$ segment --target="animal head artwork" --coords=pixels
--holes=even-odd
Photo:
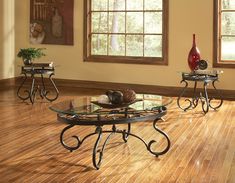
[[[31,23],[30,26],[30,43],[34,44],[38,44],[42,43],[45,37],[45,33],[44,28],[42,24],[38,23],[34,22],[36,23]]]

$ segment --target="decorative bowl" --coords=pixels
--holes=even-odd
[[[119,108],[128,107],[130,105],[135,103],[139,101],[141,101],[144,99],[136,99],[131,102],[127,103],[116,104],[106,103],[100,103],[97,101],[91,101],[91,103],[92,103],[99,106],[103,108],[113,109],[114,108]]]

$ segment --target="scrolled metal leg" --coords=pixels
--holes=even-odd
[[[30,98],[30,91],[28,90],[24,90],[25,93],[27,93],[26,97],[24,97],[20,95],[20,91],[24,84],[27,79],[27,75],[24,73],[23,72],[24,76],[23,81],[22,81],[20,86],[19,87],[17,91],[17,96],[22,100],[26,100]]]
[[[157,157],[160,155],[162,155],[166,153],[167,153],[170,148],[171,145],[170,140],[167,134],[158,128],[157,127],[156,125],[157,121],[161,118],[157,118],[153,123],[153,125],[154,129],[165,137],[167,141],[167,145],[164,150],[157,152],[152,150],[151,148],[152,144],[156,142],[155,140],[152,140],[148,143],[147,148],[148,151],[153,154]]]
[[[54,98],[50,98],[47,96],[50,91],[47,91],[45,88],[44,81],[43,84],[43,90],[42,94],[47,100],[51,102],[56,100],[58,98],[59,94],[59,92],[52,78],[52,77],[54,74],[53,72],[51,75],[50,73],[49,79],[51,83],[52,84],[54,89],[56,93],[55,97]],[[43,78],[42,76],[42,80],[43,82]]]
[[[126,133],[126,130],[123,130],[122,137],[125,143],[126,142],[127,142],[129,134],[130,134],[131,126],[130,122],[129,124],[128,122],[128,128]]]
[[[129,136],[132,136],[138,139],[143,142],[149,152],[157,157],[160,155],[162,155],[166,153],[167,153],[170,148],[170,140],[167,134],[158,128],[156,126],[157,121],[161,119],[162,118],[156,118],[158,119],[154,120],[153,125],[154,129],[165,137],[167,142],[167,146],[163,149],[165,150],[159,151],[153,151],[151,147],[153,143],[157,142],[154,140],[152,140],[148,143],[147,143],[140,137],[134,134],[130,133],[128,133],[125,131],[119,132],[121,131],[117,131],[117,133],[125,133]]]
[[[211,101],[214,99],[210,99],[209,102],[209,106],[213,109],[215,110],[221,107],[223,103],[223,100],[220,93],[217,89],[214,84],[215,82],[216,81],[218,80],[216,80],[214,81],[213,80],[212,85],[215,90],[217,93],[220,99],[220,103],[216,106],[214,107],[211,105]]]
[[[184,100],[189,102],[189,105],[186,107],[185,108],[181,107],[180,102],[181,97],[183,96],[185,92],[187,87],[188,87],[188,85],[187,81],[183,80],[180,82],[183,83],[184,81],[185,85],[180,95],[177,99],[177,103],[178,107],[185,111],[187,111],[191,106],[192,108],[192,101],[188,99],[186,99]]]
[[[96,132],[94,133],[98,133],[98,137],[95,143],[93,150],[93,155],[92,159],[94,167],[98,170],[99,169],[102,162],[102,160],[104,152],[105,147],[112,134],[116,132],[112,131],[107,137],[101,149],[98,149],[98,146],[102,136],[102,128],[103,127],[99,126],[96,128]],[[98,163],[96,159],[97,155],[95,154],[99,153],[98,158]]]
[[[32,82],[30,92],[30,100],[33,105],[34,102],[36,93],[37,91],[37,87],[36,90],[34,86],[35,84],[35,80],[34,75],[30,76],[32,77]]]
[[[40,95],[43,100],[45,93],[46,95],[47,90],[46,92],[44,81],[43,74],[41,74],[41,79],[42,87],[40,91]]]
[[[201,99],[203,112],[206,114],[208,112],[209,108],[209,102],[207,90],[207,82],[204,82],[204,96],[205,94],[204,98],[202,95],[200,98]]]
[[[119,133],[123,135],[123,139],[127,139],[128,136],[132,136],[136,138],[137,138],[143,142],[149,152],[158,157],[159,155],[163,155],[164,154],[169,150],[170,146],[170,140],[166,133],[156,127],[156,122],[162,118],[157,118],[153,123],[153,125],[154,129],[165,137],[167,141],[167,145],[164,150],[157,152],[152,150],[151,145],[157,141],[153,140],[152,140],[148,143],[147,143],[140,137],[134,134],[130,133],[130,129],[131,127],[132,126],[128,125],[128,130],[117,130],[114,124],[112,130],[105,130],[103,131],[101,126],[97,126],[95,132],[90,134],[86,136],[81,140],[76,136],[71,136],[77,140],[77,145],[73,146],[68,146],[63,140],[64,133],[75,125],[71,124],[63,129],[60,136],[60,141],[64,148],[65,148],[71,151],[78,149],[83,142],[84,140],[93,135],[99,134],[98,135],[98,136],[94,146],[93,151],[92,159],[94,167],[98,170],[99,169],[101,165],[105,147],[112,134],[117,133]],[[99,144],[101,140],[103,132],[104,133],[109,133],[101,148],[102,149],[98,149]]]
[[[78,149],[82,143],[84,141],[80,141],[79,137],[74,135],[75,136],[71,136],[77,140],[77,145],[75,146],[69,146],[65,143],[63,139],[64,137],[64,133],[75,125],[72,124],[68,126],[63,129],[60,135],[60,142],[63,146],[63,147],[67,149],[71,152],[74,150]]]
[[[193,106],[191,107],[196,108],[197,107],[199,98],[197,97],[196,92],[197,85],[197,81],[195,81],[194,86],[193,95],[192,102]]]

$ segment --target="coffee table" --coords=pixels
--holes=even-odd
[[[99,170],[106,145],[108,141],[113,134],[118,133],[122,134],[122,138],[124,142],[127,142],[129,136],[135,137],[141,141],[145,146],[149,152],[157,157],[166,153],[167,153],[170,147],[170,140],[167,134],[158,128],[157,125],[158,120],[161,120],[163,116],[167,114],[167,108],[166,106],[172,102],[172,98],[157,95],[143,94],[136,94],[137,98],[135,101],[128,104],[115,105],[107,104],[101,104],[97,102],[98,96],[84,96],[73,99],[60,102],[49,107],[53,111],[57,113],[57,117],[58,121],[67,124],[67,125],[62,131],[60,135],[60,142],[62,146],[72,152],[80,147],[83,142],[90,136],[97,135],[97,139],[94,144],[92,159],[94,167]],[[143,138],[131,132],[131,124],[136,122],[145,123],[152,123],[155,131],[165,139],[166,145],[163,150],[155,151],[152,149],[152,145],[157,141],[151,140],[147,143]],[[89,134],[84,137],[80,139],[77,135],[73,135],[72,138],[76,139],[77,143],[76,145],[72,146],[67,145],[64,140],[64,133],[75,126],[95,126],[96,128],[94,132]],[[106,139],[100,149],[98,149],[99,144],[103,133],[108,133]],[[117,126],[119,124],[127,124],[127,129],[118,129]],[[109,130],[103,130],[103,126],[109,125],[112,128]]]

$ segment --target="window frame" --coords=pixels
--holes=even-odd
[[[83,60],[89,62],[119,63],[134,64],[142,64],[163,65],[168,65],[168,19],[169,15],[168,11],[169,7],[168,2],[170,0],[162,0],[163,11],[162,12],[162,42],[162,57],[155,57],[125,56],[112,56],[106,55],[108,56],[98,55],[91,55],[91,43],[89,38],[89,34],[91,33],[91,16],[90,10],[91,4],[91,0],[84,0],[84,37],[83,44],[84,42],[83,51]]]
[[[222,27],[221,23],[222,19],[221,21],[222,14],[221,16],[221,6],[222,0],[214,0],[214,24],[213,33],[214,31],[213,40],[214,45],[213,52],[213,67],[228,68],[235,68],[235,59],[230,61],[227,60],[225,61],[221,59],[221,37],[222,39],[221,32]]]

